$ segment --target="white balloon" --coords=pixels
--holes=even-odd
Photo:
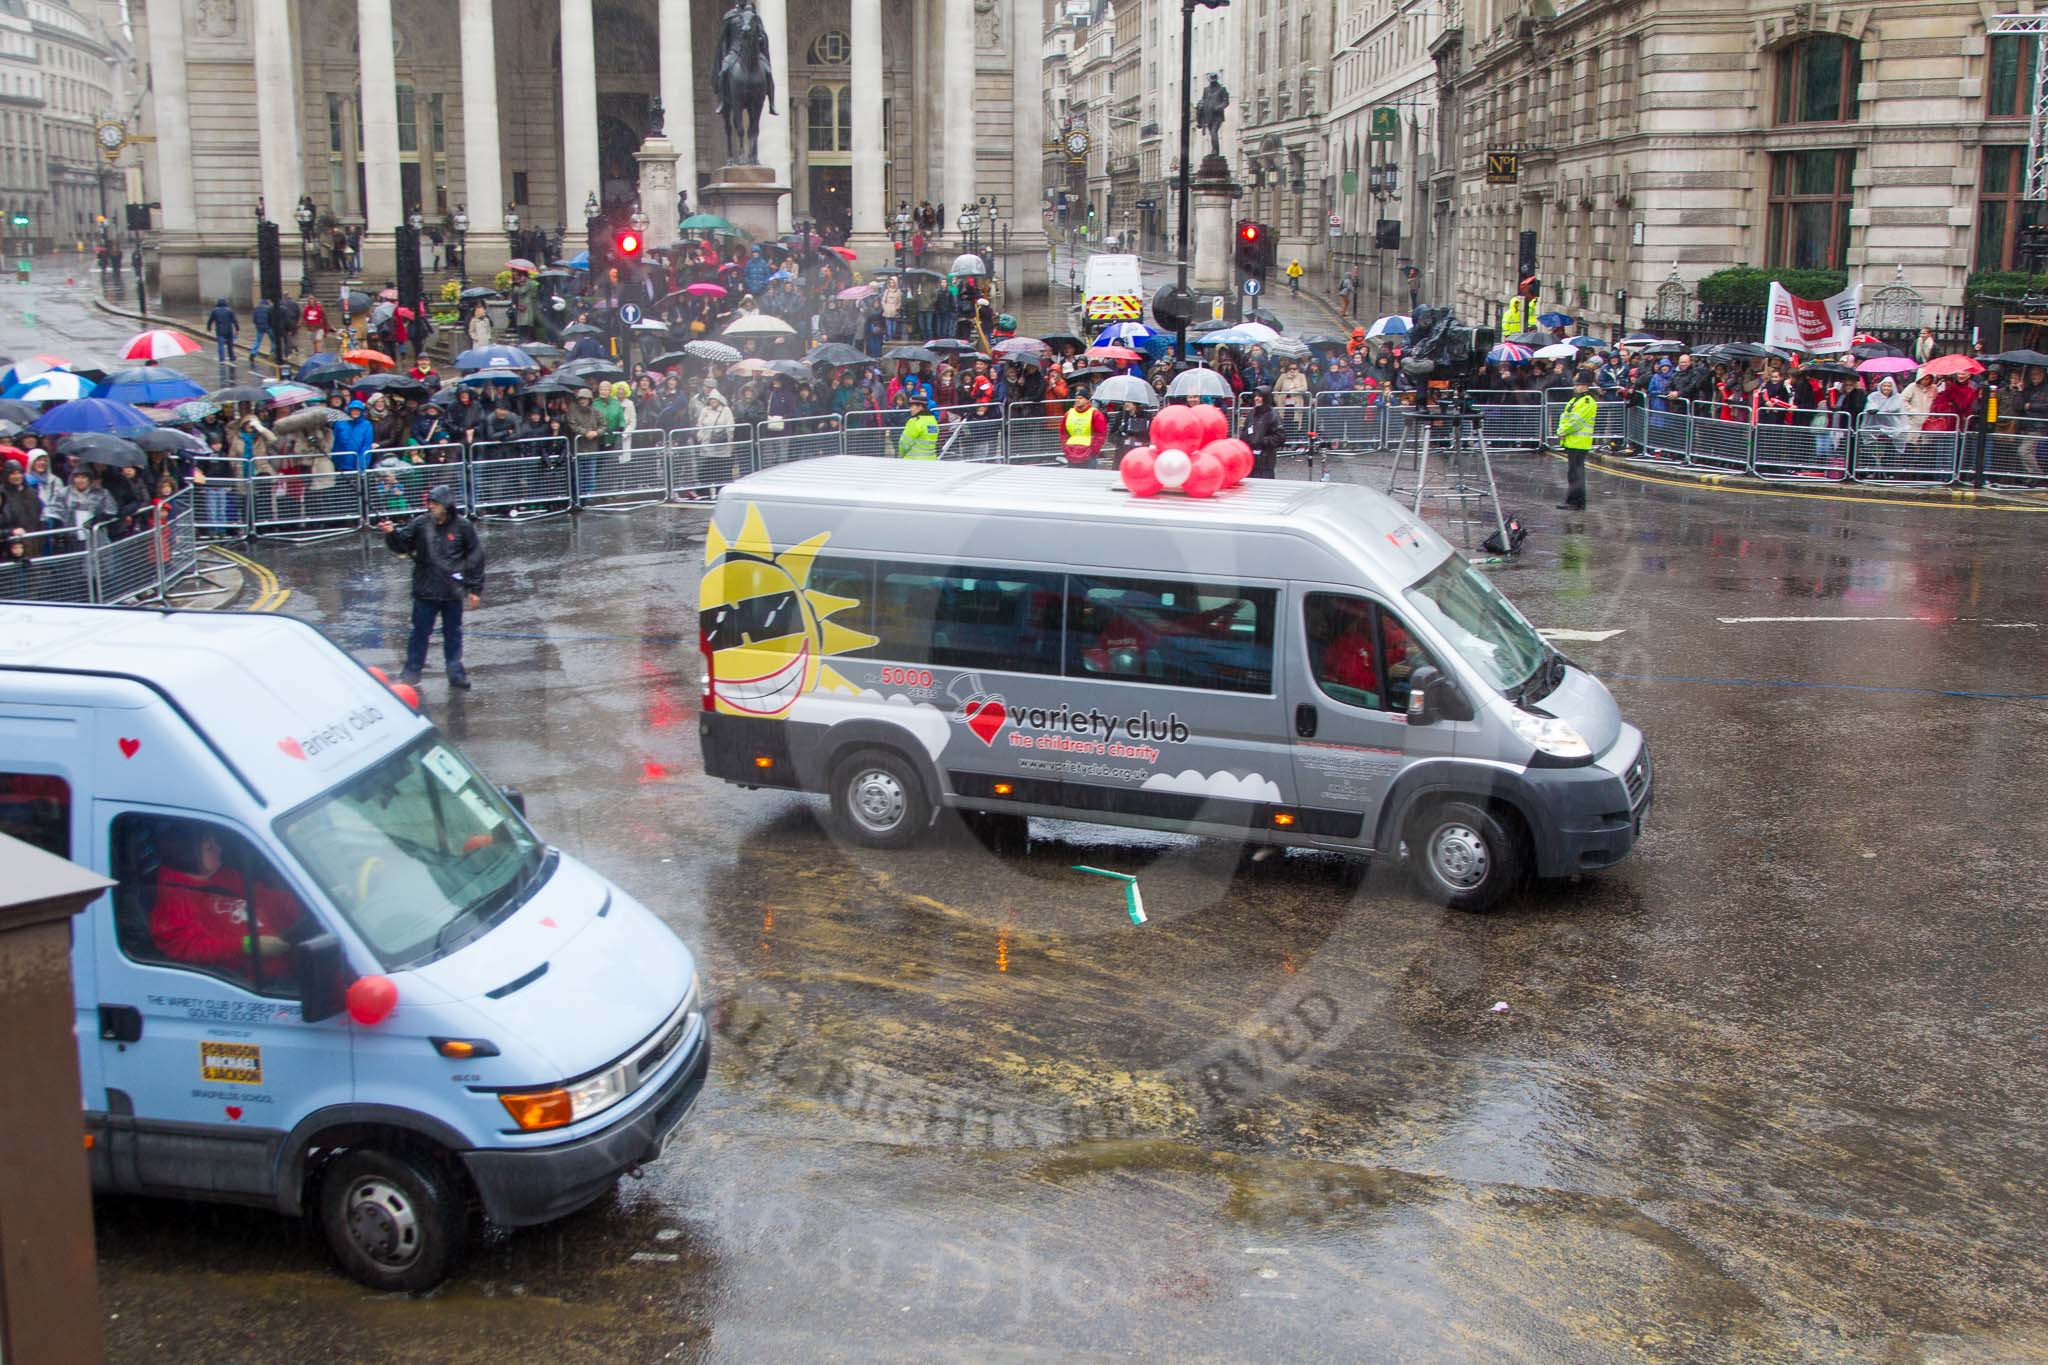
[[[1185,451],[1174,449],[1160,451],[1155,461],[1154,472],[1162,486],[1173,489],[1180,489],[1191,471],[1191,459]]]

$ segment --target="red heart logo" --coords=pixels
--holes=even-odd
[[[229,1105],[225,1107],[225,1113],[229,1119],[238,1121],[243,1115],[243,1107],[239,1105]]]
[[[544,917],[537,922],[543,927],[554,928],[558,927],[556,922],[550,917]]]
[[[967,726],[985,745],[991,746],[997,734],[1002,728],[1007,717],[1006,705],[1002,700],[993,698],[968,703],[964,709]]]
[[[125,758],[131,758],[138,752],[140,745],[139,739],[122,737],[118,741],[118,747]]]
[[[277,742],[277,747],[288,756],[302,761],[306,758],[306,754],[300,742],[294,737],[288,737]]]

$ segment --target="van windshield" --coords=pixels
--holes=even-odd
[[[1524,683],[1544,660],[1548,649],[1542,638],[1484,575],[1455,553],[1405,592],[1409,602],[1494,688],[1506,694]]]
[[[388,970],[423,964],[512,912],[540,882],[547,851],[489,783],[437,735],[430,733],[279,821],[279,835]]]

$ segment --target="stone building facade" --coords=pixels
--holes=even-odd
[[[725,0],[130,0],[137,47],[150,62],[145,193],[157,203],[163,289],[170,298],[211,296],[247,273],[258,198],[293,242],[292,205],[309,193],[321,214],[366,229],[366,271],[388,270],[391,231],[415,208],[432,223],[466,209],[472,273],[505,259],[504,216],[509,206],[524,227],[582,232],[586,201],[631,199],[652,97],[661,96],[693,207],[728,155],[708,89]],[[756,0],[774,56],[778,115],[762,120],[761,159],[792,192],[782,203],[783,226],[801,217],[840,232],[874,264],[890,251],[889,225],[902,202],[944,204],[949,230],[962,203],[992,197],[1010,245],[1010,288],[1043,289],[1041,70],[1041,0]]]
[[[1516,277],[1518,234],[1535,231],[1545,300],[1601,329],[1644,317],[1660,287],[1741,264],[1842,269],[1869,289],[1904,282],[1935,308],[1958,306],[1970,271],[2015,264],[2035,41],[1986,37],[1992,7],[1956,3],[1705,5],[1662,0],[1581,0],[1558,8],[1499,0],[1464,0],[1437,51],[1456,125],[1457,307],[1474,321],[1497,314]],[[1516,153],[1516,183],[1486,184],[1489,151]]]

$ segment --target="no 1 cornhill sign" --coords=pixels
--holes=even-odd
[[[1519,153],[1515,151],[1489,151],[1486,156],[1486,166],[1485,183],[1492,185],[1510,185],[1518,183],[1519,171]]]

